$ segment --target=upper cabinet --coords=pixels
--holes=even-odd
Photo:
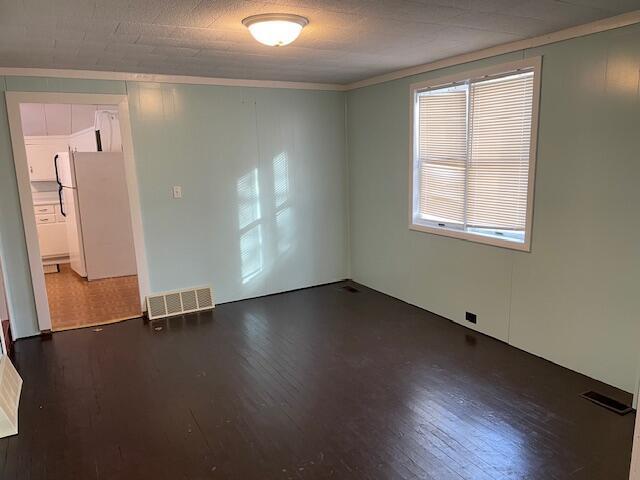
[[[30,181],[56,181],[54,158],[56,153],[67,151],[68,147],[68,142],[67,138],[58,139],[49,137],[45,141],[35,142],[25,138],[25,145],[30,177]]]
[[[96,111],[102,108],[98,105],[45,104],[30,103],[20,104],[23,133],[26,136],[37,136],[68,135],[93,126]]]
[[[56,180],[54,160],[55,153],[68,151],[69,147],[73,151],[96,152],[98,148],[96,130],[100,130],[103,151],[121,151],[120,131],[117,110],[114,106],[104,105],[39,104],[34,103],[20,104],[22,124],[31,182],[48,182]]]

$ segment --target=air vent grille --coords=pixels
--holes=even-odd
[[[199,287],[197,288],[155,294],[147,297],[147,312],[149,319],[154,319],[177,315],[192,312],[211,309],[215,307],[213,300],[213,295],[210,287]]]
[[[196,290],[197,300],[199,309],[207,309],[213,307],[213,303],[211,291],[209,288],[202,288]]]
[[[184,312],[188,312],[197,310],[198,306],[196,298],[196,292],[192,290],[181,292],[181,298]]]
[[[628,405],[622,403],[613,398],[607,396],[595,391],[589,391],[580,395],[584,398],[592,402],[616,413],[620,415],[625,415],[633,411],[632,407]]]
[[[167,308],[167,315],[174,315],[182,313],[183,311],[180,293],[171,293],[166,295],[165,296],[165,300]]]
[[[22,380],[10,361],[8,357],[5,355],[0,358],[0,438],[17,434],[18,432],[18,406],[22,385]]]
[[[147,306],[148,314],[150,318],[154,318],[163,317],[167,315],[166,307],[165,303],[164,296],[153,296],[147,298]]]

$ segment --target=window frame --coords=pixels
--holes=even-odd
[[[409,85],[410,146],[409,159],[409,200],[408,204],[409,224],[409,229],[416,231],[465,240],[478,243],[527,252],[531,252],[531,236],[532,232],[537,149],[542,57],[538,56],[512,62],[499,64],[487,68],[464,71],[456,74],[439,77]],[[419,203],[420,163],[418,152],[417,132],[418,116],[417,99],[420,92],[428,89],[441,88],[487,77],[514,74],[523,69],[532,70],[534,75],[533,84],[532,114],[529,159],[529,169],[527,198],[526,221],[523,242],[508,240],[495,236],[462,230],[460,226],[454,225],[437,227],[436,223],[446,223],[431,221],[419,220],[417,208]]]

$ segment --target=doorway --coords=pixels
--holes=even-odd
[[[117,95],[27,93],[7,92],[7,103],[26,239],[40,331],[57,331],[106,324],[141,316],[148,283],[137,188],[126,97]]]

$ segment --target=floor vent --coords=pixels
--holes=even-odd
[[[213,295],[210,287],[199,287],[190,289],[161,293],[148,296],[146,300],[147,306],[147,315],[150,320],[210,309],[214,308]]]
[[[629,413],[634,410],[629,406],[622,403],[612,398],[594,391],[589,391],[580,395],[586,399],[616,413],[620,415],[624,415]]]
[[[350,293],[356,293],[360,291],[356,288],[350,285],[343,285],[345,286],[341,286],[340,288]]]
[[[0,438],[18,434],[18,407],[22,384],[22,380],[9,359],[5,354],[0,359]]]

